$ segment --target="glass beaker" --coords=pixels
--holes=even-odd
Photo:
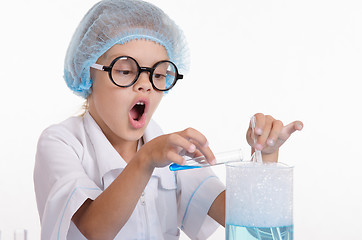
[[[14,232],[14,240],[27,240],[27,230],[25,229],[16,229]]]
[[[268,163],[268,164],[252,162],[234,162],[226,164],[226,216],[225,220],[226,224],[226,240],[234,240],[238,239],[247,240],[293,240],[293,167],[280,163]]]

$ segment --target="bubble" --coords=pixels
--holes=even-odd
[[[293,192],[293,168],[280,164],[263,164],[251,162],[244,162],[240,163],[227,165],[227,176],[226,183],[227,187],[226,194],[226,222],[230,224],[244,226],[267,227],[284,226],[293,225],[292,220],[293,216],[292,212]]]

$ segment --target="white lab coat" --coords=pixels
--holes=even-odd
[[[34,174],[34,180],[37,203],[41,224],[41,236],[43,240],[58,239],[85,239],[71,220],[73,215],[86,199],[96,199],[113,181],[125,167],[126,163],[110,143],[89,113],[86,113],[84,117],[72,117],[59,124],[49,127],[41,134],[38,144]],[[141,197],[128,221],[114,239],[141,239],[168,240],[179,239],[180,229],[184,231],[191,239],[206,239],[219,225],[207,215],[209,209],[213,201],[225,188],[224,186],[209,168],[173,172],[165,167],[155,169]],[[151,120],[143,137],[144,142],[148,142],[163,133],[156,123]]]

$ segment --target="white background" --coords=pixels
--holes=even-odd
[[[244,137],[250,117],[257,112],[270,114],[286,123],[299,119],[306,125],[302,132],[296,132],[281,150],[280,161],[295,166],[294,185],[295,194],[294,205],[295,240],[329,239],[361,239],[360,235],[362,211],[361,170],[361,120],[362,10],[362,3],[358,0],[306,0],[206,1],[184,0],[180,1],[152,0],[174,19],[184,30],[190,45],[192,65],[190,73],[164,99],[154,117],[166,132],[177,131],[191,126],[206,134],[215,153],[242,147],[245,157],[251,154]],[[71,115],[78,114],[83,100],[72,94],[63,80],[63,61],[70,38],[83,15],[96,1],[85,0],[33,1],[19,0],[1,2],[0,27],[1,33],[0,140],[0,224],[3,240],[11,239],[14,229],[28,229],[28,239],[39,239],[40,227],[33,188],[32,174],[37,140],[42,130],[51,124],[59,122]],[[224,239],[224,229],[220,228],[210,239]],[[224,167],[217,167],[215,171],[224,182]]]

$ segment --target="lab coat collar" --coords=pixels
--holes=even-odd
[[[123,170],[127,164],[124,160],[114,148],[108,140],[103,133],[101,129],[89,113],[88,111],[84,117],[84,126],[94,150],[96,159],[98,165],[100,181],[103,183],[103,177],[109,172],[115,170]],[[160,178],[162,186],[170,190],[176,186],[175,176],[174,173],[169,170],[168,166],[163,168],[156,168],[153,172],[152,176]],[[146,143],[154,138],[159,136],[163,134],[163,133],[159,126],[151,119],[146,129],[143,137],[144,143]]]
[[[103,176],[108,172],[115,169],[122,169],[126,166],[126,162],[124,160],[114,148],[108,140],[103,133],[101,129],[92,117],[88,111],[84,116],[84,124],[85,130],[89,138],[91,143],[94,150],[96,165],[97,163],[100,178],[99,180],[103,185]]]

